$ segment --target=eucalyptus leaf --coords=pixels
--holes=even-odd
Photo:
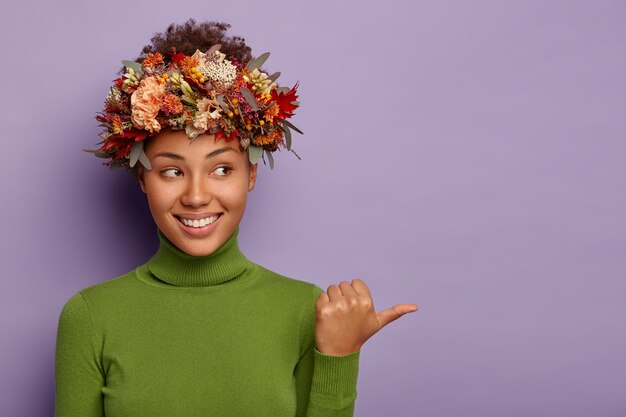
[[[295,154],[298,159],[301,160],[302,158],[292,149],[290,149],[291,152]]]
[[[253,111],[255,111],[259,110],[259,106],[255,98],[253,93],[246,87],[242,87],[241,86],[240,91],[246,100],[250,105]]]
[[[270,169],[273,169],[274,165],[274,158],[273,160],[272,152],[265,150],[265,151],[267,155],[270,167]]]
[[[142,148],[139,154],[138,159],[141,163],[147,170],[151,170],[152,168],[151,164],[149,159],[145,153],[142,146]]]
[[[291,90],[287,87],[277,87],[276,89],[277,93],[285,93],[285,94],[289,92]]]
[[[224,99],[223,95],[219,94],[217,97],[218,102],[223,109],[227,112],[229,112],[231,111],[229,107],[227,105]]]
[[[282,120],[283,124],[288,126],[292,129],[300,133],[301,134],[303,134],[303,132],[298,128],[288,121],[284,119]]]
[[[299,106],[300,104],[300,102],[296,100],[297,101],[292,101],[291,104],[294,105]]]
[[[252,164],[256,164],[262,155],[263,151],[263,149],[264,148],[253,145],[248,146],[249,159]]]
[[[143,69],[143,68],[142,64],[134,61],[127,60],[123,60],[122,62],[125,67],[132,68],[137,74],[137,72],[141,72]]]
[[[143,142],[137,142],[132,146],[129,157],[130,159],[130,166],[133,167],[136,163],[138,159],[139,155],[143,148]]]
[[[286,146],[289,151],[291,148],[292,139],[291,138],[291,133],[288,127],[287,126],[283,126],[284,128],[285,137],[286,141]]]
[[[210,57],[214,54],[214,52],[219,50],[221,46],[221,44],[214,44],[206,53],[206,55]]]
[[[270,52],[265,52],[258,57],[248,62],[247,67],[247,68],[251,71],[262,66],[270,55]]]
[[[273,82],[277,80],[281,74],[281,72],[276,72],[274,73],[267,78]]]

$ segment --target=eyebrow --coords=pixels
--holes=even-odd
[[[154,156],[154,158],[159,157],[164,157],[182,161],[186,160],[185,159],[184,157],[178,154],[171,152],[160,152]],[[218,149],[211,152],[206,155],[205,154],[205,159],[208,159],[219,154],[229,151],[235,151],[233,148],[229,147],[225,147]]]

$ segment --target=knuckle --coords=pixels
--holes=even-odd
[[[361,298],[360,300],[360,304],[362,308],[367,309],[371,308],[373,304],[371,299],[369,298]]]
[[[328,306],[323,306],[317,310],[317,316],[321,318],[329,318],[331,317],[333,313],[333,309]]]

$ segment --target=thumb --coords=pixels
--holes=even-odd
[[[396,320],[405,314],[416,311],[418,310],[418,306],[414,304],[398,304],[388,309],[376,313],[381,328],[392,322]]]

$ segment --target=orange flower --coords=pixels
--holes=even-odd
[[[123,132],[122,123],[120,116],[116,114],[111,119],[111,121],[112,131],[114,135],[118,135]]]
[[[278,116],[280,111],[279,105],[277,104],[276,104],[271,107],[265,112],[264,117],[268,122],[273,123],[273,121],[274,117]]]
[[[157,82],[155,77],[150,76],[143,79],[140,83],[138,87],[131,96],[131,106],[132,110],[131,121],[138,127],[149,131],[152,133],[159,132],[161,127],[156,117],[161,107],[162,99],[166,92],[166,86]]]
[[[193,67],[197,67],[199,63],[199,61],[197,57],[189,56],[183,56],[185,57],[178,62],[178,66],[182,72],[186,74],[187,76],[191,76],[191,68]]]
[[[267,145],[278,141],[282,135],[282,132],[277,129],[267,135],[259,135],[255,137],[254,143],[255,145],[260,146]]]
[[[163,97],[162,102],[161,108],[167,116],[180,114],[183,110],[183,105],[180,99],[174,94],[168,93]]]
[[[142,62],[143,67],[151,68],[159,64],[163,63],[163,57],[161,53],[157,52],[155,53],[149,53],[146,57]]]

